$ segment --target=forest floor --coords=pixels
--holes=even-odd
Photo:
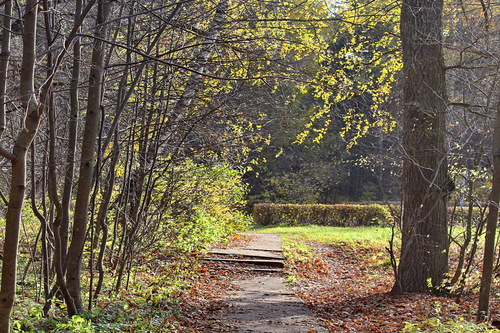
[[[392,268],[381,260],[380,250],[362,247],[345,246],[341,244],[329,245],[322,243],[307,243],[313,250],[313,255],[306,258],[287,259],[284,270],[280,271],[270,266],[264,269],[260,266],[255,270],[252,264],[236,263],[221,261],[204,261],[199,277],[193,288],[183,295],[182,306],[184,315],[174,318],[179,332],[324,332],[314,322],[319,323],[330,332],[399,332],[409,323],[417,323],[422,331],[431,331],[438,325],[447,325],[450,321],[452,330],[458,327],[465,327],[474,321],[477,304],[477,295],[473,293],[463,295],[459,298],[441,297],[425,294],[411,294],[395,295],[389,294],[393,284]],[[262,278],[271,279],[275,277],[286,282],[286,290],[268,290],[269,295],[291,298],[297,295],[303,301],[297,302],[299,310],[303,302],[317,319],[311,320],[307,311],[299,314],[305,316],[310,329],[293,331],[287,329],[261,330],[248,318],[243,318],[247,326],[241,324],[241,319],[234,316],[238,311],[238,298],[246,287],[242,286],[241,281],[254,281],[253,286],[262,284]],[[251,241],[252,236],[241,236],[233,239],[227,248],[240,248]],[[497,297],[492,297],[491,316],[494,320],[500,318],[500,303]],[[251,301],[251,292],[243,295]],[[274,324],[270,316],[267,324]],[[408,330],[415,333],[421,330]],[[263,297],[261,293],[255,297]]]

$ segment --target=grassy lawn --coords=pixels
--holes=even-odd
[[[329,244],[341,244],[346,246],[359,247],[359,246],[377,248],[383,248],[387,246],[388,242],[391,238],[392,228],[379,226],[361,227],[340,227],[324,226],[311,225],[307,226],[298,226],[258,227],[254,231],[265,233],[278,233],[288,237],[295,237],[306,240],[318,241]]]

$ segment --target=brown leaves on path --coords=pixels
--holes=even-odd
[[[328,329],[332,332],[399,332],[404,326],[406,322],[414,322],[438,316],[442,321],[455,320],[463,318],[474,321],[474,313],[477,303],[477,297],[473,295],[464,295],[458,305],[453,298],[431,296],[427,294],[415,294],[391,295],[390,291],[394,282],[392,268],[381,261],[382,256],[377,250],[364,248],[351,248],[338,245],[329,246],[324,244],[311,244],[316,250],[317,256],[322,262],[320,273],[315,276],[309,272],[309,278],[300,280],[294,283],[294,289],[306,303],[314,313],[323,319]],[[498,301],[493,298],[492,311],[492,317],[498,316]],[[295,266],[291,274],[300,276],[300,266]]]
[[[454,298],[438,297],[427,294],[390,295],[390,291],[394,282],[392,268],[387,264],[386,255],[377,250],[362,247],[354,248],[341,245],[328,245],[317,243],[309,243],[316,253],[306,262],[287,262],[286,274],[297,278],[290,286],[306,303],[309,308],[319,317],[330,332],[376,332],[385,333],[398,332],[405,326],[405,322],[415,322],[438,317],[442,321],[464,319],[474,322],[478,296],[474,294],[463,295],[458,304]],[[228,292],[236,288],[232,281],[252,273],[221,262],[204,262],[195,285],[182,296],[183,315],[179,317],[176,323],[179,332],[232,332],[231,328],[222,319],[228,309],[224,299]],[[492,318],[500,318],[500,303],[496,297],[492,297],[491,310]],[[277,274],[275,273],[258,273],[262,274]]]

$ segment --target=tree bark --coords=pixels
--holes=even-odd
[[[10,186],[10,194],[6,217],[6,225],[2,271],[2,279],[0,293],[0,333],[9,332],[9,319],[15,297],[17,265],[17,255],[21,215],[26,186],[26,162],[27,152],[35,137],[40,123],[41,116],[47,109],[47,98],[50,94],[53,81],[56,73],[82,22],[82,18],[86,16],[94,4],[96,0],[90,0],[81,17],[75,21],[73,28],[66,38],[64,46],[56,58],[47,79],[40,89],[40,101],[37,100],[34,84],[34,77],[36,61],[36,36],[38,1],[28,0],[25,4],[24,26],[23,33],[23,51],[20,80],[20,99],[25,112],[24,126],[20,131],[16,139],[11,153],[0,147],[0,155],[12,161],[12,170]]]
[[[60,225],[54,225],[55,237],[56,235],[54,264],[64,273],[66,269],[66,260],[68,245],[70,218],[70,207],[71,203],[75,170],[75,161],[78,131],[78,121],[80,109],[79,98],[79,91],[81,60],[81,46],[80,37],[76,36],[73,47],[72,64],[72,72],[70,86],[70,105],[68,127],[68,142],[66,154],[66,164],[63,189],[61,201],[62,209],[62,216],[60,220]],[[82,16],[82,0],[77,0],[75,7],[75,22],[80,21]],[[66,283],[61,280],[57,283],[61,285]]]
[[[97,217],[97,227],[100,232],[102,232],[102,236],[100,242],[98,259],[96,264],[99,276],[98,277],[98,282],[95,289],[94,297],[96,300],[100,293],[104,280],[104,276],[105,272],[104,267],[104,257],[107,246],[109,231],[107,220],[108,213],[116,177],[116,167],[118,162],[120,150],[119,147],[118,130],[116,130],[114,135],[115,139],[112,149],[111,161],[109,166],[109,170],[104,184],[103,201],[100,206]]]
[[[12,14],[12,0],[6,0],[4,7],[3,25],[2,38],[2,49],[0,55],[0,139],[5,131],[6,117],[6,112],[5,108],[6,104],[5,93],[6,95],[7,81],[7,72],[9,64],[11,49],[11,28],[12,22],[11,18]]]
[[[449,241],[447,231],[447,206],[449,193],[453,190],[453,184],[448,176],[445,146],[445,122],[446,104],[445,75],[442,48],[442,25],[441,21],[443,2],[431,0],[404,0],[401,15],[401,28],[404,66],[403,111],[403,147],[405,156],[403,163],[403,192],[402,243],[401,257],[393,292],[441,292],[445,276],[448,272],[448,255]]]
[[[492,148],[493,152],[493,176],[491,193],[489,197],[488,214],[486,218],[486,228],[485,243],[482,274],[478,310],[478,321],[483,321],[488,318],[489,308],[490,292],[493,274],[493,267],[495,256],[495,240],[498,216],[500,197],[500,101],[497,106],[497,112],[494,131]]]
[[[104,55],[105,45],[104,40],[107,33],[107,25],[105,24],[109,11],[111,5],[110,1],[103,0],[98,3],[98,13],[96,23],[97,25],[93,47],[92,61],[89,82],[88,101],[83,135],[80,170],[77,188],[74,215],[74,220],[71,243],[68,249],[66,279],[68,291],[73,299],[77,312],[84,310],[83,306],[80,282],[82,255],[86,237],[88,218],[88,214],[90,195],[92,187],[92,180],[94,165],[95,148],[99,124],[104,66]]]
[[[21,217],[26,187],[26,164],[27,152],[37,132],[40,120],[40,107],[35,95],[34,82],[34,71],[36,58],[35,54],[37,15],[37,0],[27,0],[26,5],[23,36],[23,53],[20,84],[21,102],[26,114],[24,127],[17,136],[13,149],[12,169],[9,200],[6,217],[6,223],[0,295],[0,333],[10,333],[10,316],[15,299],[17,275],[17,257]]]

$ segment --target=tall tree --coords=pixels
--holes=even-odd
[[[105,45],[104,41],[107,35],[108,26],[106,23],[112,2],[105,0],[98,1],[97,12],[96,27],[89,81],[88,100],[80,161],[80,172],[77,186],[72,237],[71,243],[68,249],[67,262],[66,282],[69,294],[70,294],[76,311],[83,311],[83,305],[80,282],[82,255],[86,238],[90,197],[93,182],[91,181],[94,169],[94,158],[96,150],[96,144],[101,112],[102,89],[104,72],[104,63]]]
[[[29,0],[26,4],[23,38],[23,52],[20,87],[21,100],[23,109],[26,115],[23,128],[20,130],[14,145],[12,152],[9,156],[12,166],[9,200],[6,218],[6,226],[4,247],[0,296],[0,333],[10,333],[10,315],[14,302],[16,290],[17,256],[22,209],[25,195],[26,183],[26,168],[27,152],[36,134],[40,121],[40,105],[35,91],[34,80],[34,74],[36,58],[35,53],[37,17],[38,7],[37,1]]]
[[[403,172],[403,200],[401,256],[393,292],[439,292],[448,269],[448,253],[449,243],[447,231],[447,208],[448,196],[454,187],[448,176],[445,143],[445,116],[447,109],[447,98],[445,86],[445,74],[442,47],[442,20],[443,0],[404,0],[402,5],[401,20],[401,35],[402,39],[404,84],[403,91],[403,147],[404,151]]]
[[[500,101],[497,107],[497,112],[493,136],[492,148],[493,154],[493,174],[492,187],[488,204],[488,214],[486,220],[487,225],[486,229],[485,244],[479,302],[478,309],[478,320],[482,321],[488,318],[491,285],[493,277],[493,266],[495,258],[495,240],[496,236],[500,197]]]

